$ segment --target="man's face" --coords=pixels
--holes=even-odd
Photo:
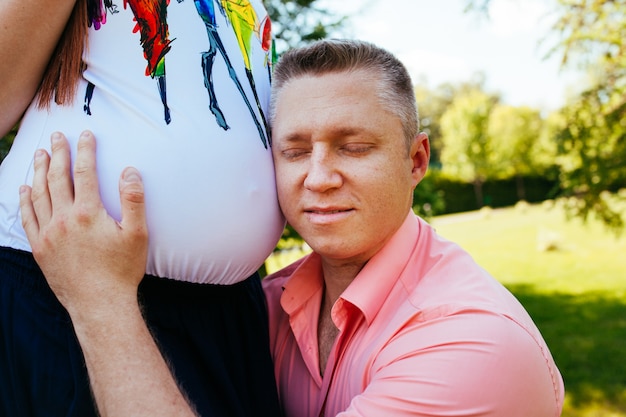
[[[422,133],[414,140],[410,151],[407,150],[400,120],[382,107],[376,95],[377,84],[371,74],[361,71],[299,77],[292,80],[278,93],[273,129],[273,151],[279,202],[287,220],[314,250],[330,262],[364,264],[386,243],[403,222],[411,207],[413,187],[423,178],[428,162],[428,138]]]

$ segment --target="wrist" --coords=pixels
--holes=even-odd
[[[135,322],[143,320],[136,293],[128,294],[117,294],[113,297],[98,297],[98,300],[93,302],[69,303],[66,308],[71,318],[76,333],[79,338],[105,337],[109,334],[119,331],[123,331],[123,326],[130,326]]]

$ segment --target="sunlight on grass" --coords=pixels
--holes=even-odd
[[[566,393],[562,417],[622,417],[626,416],[626,411],[622,408],[620,409],[615,407],[614,404],[606,399],[602,391],[589,386],[587,395],[592,399],[584,405],[577,405],[572,400],[572,394]],[[622,396],[626,396],[626,391],[622,391]],[[621,401],[622,405],[626,401]]]
[[[441,235],[460,244],[473,255],[477,262],[505,284],[530,284],[540,291],[576,294],[591,291],[607,292],[622,299],[626,294],[626,235],[619,238],[608,233],[604,226],[595,221],[589,221],[584,225],[580,219],[567,220],[562,210],[556,205],[547,203],[542,205],[529,206],[524,209],[510,209],[492,210],[487,216],[477,212],[460,215],[443,216],[433,219],[431,223]]]
[[[266,260],[265,264],[267,273],[270,274],[288,265],[297,260],[303,256],[311,252],[311,248],[306,245],[299,245],[291,248],[285,249],[274,253]]]

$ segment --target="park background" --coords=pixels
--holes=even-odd
[[[459,243],[512,292],[528,310],[542,332],[563,375],[567,391],[563,417],[626,417],[626,207],[626,0],[344,0],[264,0],[273,22],[278,55],[287,48],[325,37],[347,37],[367,40],[391,50],[406,64],[414,80],[422,130],[429,134],[433,153],[429,173],[416,190],[414,211],[428,220],[445,237]],[[265,264],[268,273],[310,250],[288,226],[272,257]],[[0,141],[0,160],[8,153],[18,126]]]

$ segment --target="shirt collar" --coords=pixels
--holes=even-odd
[[[419,231],[419,223],[416,216],[411,211],[401,226],[381,250],[372,257],[340,297],[360,309],[369,325],[375,317],[394,286],[399,279],[416,244]]]
[[[393,287],[398,280],[416,243],[419,230],[419,223],[416,216],[411,211],[401,226],[381,250],[367,263],[340,297],[357,308],[363,313],[368,325],[372,322]],[[285,312],[290,315],[302,308],[310,301],[314,299],[314,305],[319,306],[323,285],[323,281],[320,255],[313,253],[303,259],[294,271],[285,285],[285,289],[281,297],[281,304]]]
[[[321,265],[321,258],[317,253],[312,253],[304,258],[293,272],[288,280],[285,284],[283,293],[281,297],[281,304],[284,310],[287,314],[291,315],[301,308],[312,298],[316,296],[321,297],[321,291],[323,288],[323,281]]]

